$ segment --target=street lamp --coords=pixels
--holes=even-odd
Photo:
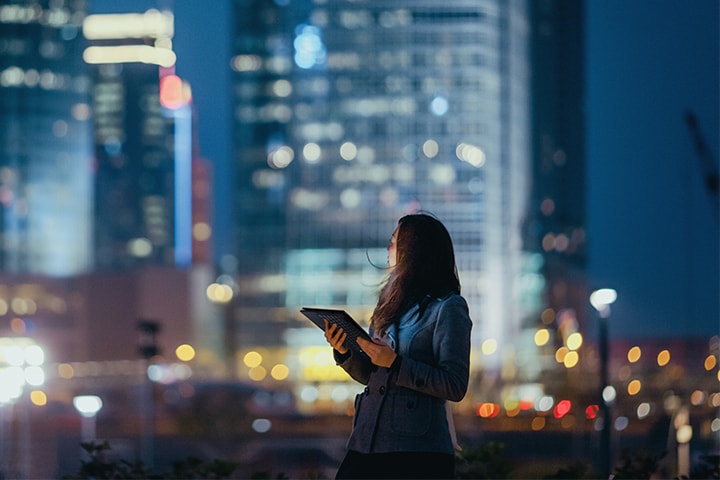
[[[617,292],[613,289],[607,288],[603,288],[594,291],[590,296],[590,302],[599,315],[599,336],[600,354],[601,374],[600,403],[602,410],[602,424],[600,454],[600,462],[601,474],[603,478],[608,478],[611,472],[610,461],[610,434],[611,424],[609,399],[605,392],[609,385],[608,366],[608,318],[610,315],[610,306],[617,298]]]
[[[86,442],[95,440],[96,434],[96,416],[104,404],[99,396],[93,395],[80,395],[73,398],[73,404],[76,409],[82,416],[81,423],[81,439]]]
[[[160,350],[157,343],[157,335],[161,328],[159,322],[145,319],[139,321],[137,327],[139,335],[138,344],[140,354],[146,360],[145,385],[145,394],[143,398],[143,408],[144,416],[142,430],[142,444],[141,449],[144,461],[147,467],[152,467],[154,463],[154,429],[155,417],[154,388],[152,380],[148,374],[153,358],[159,354]]]
[[[590,296],[590,302],[599,313],[602,318],[607,318],[610,314],[610,305],[616,301],[617,297],[617,293],[614,289],[608,288],[603,288],[594,291]]]
[[[687,406],[682,406],[676,413],[673,420],[673,425],[676,431],[677,453],[677,472],[678,478],[689,478],[690,474],[690,442],[693,435],[693,431],[692,427],[689,423],[689,411]]]

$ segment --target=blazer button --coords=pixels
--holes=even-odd
[[[380,386],[379,391],[380,394],[383,395],[384,395],[386,390],[385,386]]]
[[[424,382],[422,379],[418,379],[415,384],[416,384],[417,387],[423,387],[425,383]]]

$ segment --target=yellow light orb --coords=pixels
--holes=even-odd
[[[30,397],[32,403],[37,406],[43,406],[47,404],[47,397],[45,393],[41,391],[37,390],[35,390],[31,392]]]
[[[535,334],[534,339],[535,343],[537,346],[541,346],[545,345],[549,341],[550,337],[549,331],[546,329],[539,329]]]
[[[485,340],[482,344],[482,350],[483,354],[488,355],[494,354],[497,349],[497,341],[494,339],[487,339],[489,340]]]
[[[557,352],[556,350],[555,358],[558,363],[563,363],[564,359],[568,352],[568,349],[564,346],[559,348],[558,348]]]
[[[712,370],[717,364],[717,360],[715,356],[716,355],[708,355],[705,360],[704,363],[704,368],[708,371]]]
[[[289,369],[286,365],[282,364],[276,364],[271,370],[271,376],[276,380],[285,380],[289,375]]]
[[[258,367],[262,362],[262,356],[258,352],[254,351],[249,351],[243,358],[243,362],[246,366],[251,368]]]
[[[639,393],[641,389],[641,385],[642,386],[640,381],[636,379],[629,382],[627,389],[629,395],[633,396]]]
[[[638,361],[641,357],[642,352],[639,346],[633,346],[633,347],[629,349],[627,356],[628,360],[630,363],[634,363]]]
[[[579,361],[579,356],[577,351],[570,351],[564,356],[563,361],[564,366],[569,369],[575,367]]]
[[[264,367],[258,366],[250,369],[248,373],[249,378],[254,381],[261,381],[266,378],[267,373],[266,369]]]
[[[196,354],[195,349],[191,345],[187,344],[183,344],[176,347],[175,353],[178,359],[182,361],[189,361],[193,359]]]

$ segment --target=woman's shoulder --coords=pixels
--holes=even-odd
[[[468,312],[468,305],[466,299],[460,294],[456,292],[450,292],[444,296],[436,299],[433,303],[436,309],[460,309]]]
[[[434,302],[433,317],[438,319],[442,318],[443,322],[438,322],[438,329],[441,323],[444,329],[450,325],[464,330],[471,328],[472,324],[468,304],[465,298],[458,293],[450,293]]]
[[[454,292],[449,292],[444,296],[438,299],[440,302],[447,303],[456,303],[463,304],[467,305],[467,301],[460,293]]]

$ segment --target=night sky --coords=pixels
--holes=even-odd
[[[589,275],[592,287],[614,287],[619,293],[610,318],[610,336],[622,338],[696,336],[707,338],[720,332],[719,277],[720,267],[716,197],[711,197],[704,185],[704,173],[685,120],[686,110],[695,113],[717,170],[718,161],[719,112],[719,9],[717,0],[588,0],[586,4],[587,170],[587,236],[589,244]],[[96,13],[142,10],[153,7],[174,5],[176,28],[174,43],[178,56],[177,73],[190,82],[199,118],[200,147],[203,155],[212,161],[215,172],[216,248],[219,253],[231,251],[228,237],[230,217],[223,205],[229,197],[231,186],[226,172],[231,158],[230,122],[232,111],[229,93],[230,24],[231,2],[226,0],[209,3],[198,0],[123,0],[92,0]]]
[[[719,67],[718,0],[666,0],[656,1],[596,0],[587,2],[587,90],[588,230],[590,262],[589,271],[596,285],[615,288],[619,293],[610,322],[611,335],[632,337],[645,336],[669,337],[681,334],[709,337],[720,332],[718,299],[719,291],[718,223],[711,199],[703,184],[703,171],[684,118],[686,109],[694,111],[710,148],[717,172],[718,153]]]

